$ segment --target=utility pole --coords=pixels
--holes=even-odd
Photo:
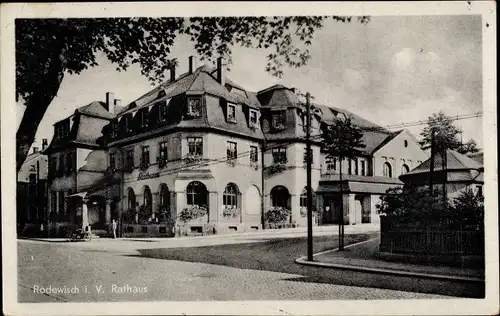
[[[307,161],[306,159],[307,175],[307,218],[308,240],[308,261],[313,261],[313,227],[312,192],[311,178],[312,168],[311,164],[312,160],[312,154],[310,136],[310,125],[311,121],[310,108],[310,93],[306,93],[306,149],[306,153]]]

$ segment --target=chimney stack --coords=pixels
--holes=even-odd
[[[176,69],[175,65],[172,65],[170,68],[170,80],[171,82],[175,81],[176,77]]]
[[[225,70],[222,57],[218,57],[217,60],[217,80],[220,84],[224,86],[225,84]]]
[[[192,56],[189,56],[189,74],[191,74],[196,70],[197,66],[197,61],[196,57]]]
[[[107,92],[106,95],[106,110],[113,114],[114,112],[115,97],[114,93],[110,92]]]
[[[42,141],[42,150],[45,150],[48,145],[48,140],[45,138],[43,138]]]

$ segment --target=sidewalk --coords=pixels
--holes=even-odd
[[[295,261],[300,264],[328,268],[351,270],[364,272],[405,276],[410,276],[435,279],[464,281],[471,282],[484,282],[484,270],[476,269],[466,269],[457,267],[430,265],[421,265],[381,260],[378,255],[379,238],[373,238],[366,241],[346,246],[344,251],[341,252],[335,249],[315,254],[313,262],[307,261],[307,257],[301,257]]]
[[[158,242],[175,239],[179,241],[186,240],[193,240],[219,238],[284,238],[303,237],[307,236],[307,227],[299,227],[297,228],[270,229],[255,231],[236,233],[220,234],[204,236],[162,237],[135,237],[119,238],[117,239],[102,237],[98,239],[89,241],[93,242],[97,240],[101,242],[106,241],[129,241],[152,242]],[[370,233],[377,232],[379,229],[379,224],[362,224],[360,225],[353,225],[345,226],[345,234]],[[313,236],[335,235],[338,234],[338,226],[334,225],[329,226],[317,226],[313,227]],[[43,241],[50,242],[68,242],[67,238],[19,238],[18,239]]]

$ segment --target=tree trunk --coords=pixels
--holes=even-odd
[[[66,63],[64,56],[64,49],[60,49],[58,53],[54,53],[48,57],[47,64],[47,69],[44,81],[39,83],[36,87],[33,87],[33,91],[25,100],[26,109],[16,134],[16,171],[18,173],[28,154],[30,148],[35,139],[35,136],[39,125],[47,109],[59,90],[64,74]]]

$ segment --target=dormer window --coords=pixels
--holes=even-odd
[[[143,111],[140,116],[141,120],[141,127],[144,128],[148,126],[148,113],[147,111]]]
[[[272,125],[273,129],[278,130],[282,130],[285,128],[286,112],[284,111],[281,111],[273,113],[272,118]]]
[[[228,104],[227,114],[227,118],[228,122],[236,123],[236,106],[233,104]]]
[[[256,127],[257,125],[258,120],[257,119],[257,111],[255,110],[250,110],[249,119],[250,127]]]
[[[111,125],[112,127],[112,138],[114,138],[118,137],[118,122],[116,121],[112,121]]]
[[[163,101],[165,102],[160,102],[159,107],[159,121],[162,122],[166,121],[167,113],[167,101]]]
[[[192,117],[200,117],[201,115],[201,98],[189,98],[188,101],[188,109],[187,114]]]

